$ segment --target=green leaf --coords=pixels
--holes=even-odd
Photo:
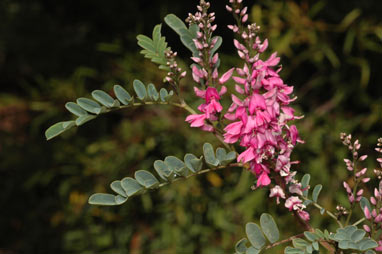
[[[159,185],[159,181],[158,180],[154,175],[147,171],[143,170],[140,170],[135,172],[135,178],[138,182],[138,183],[142,185],[146,188],[150,189],[151,188],[155,188]]]
[[[159,94],[156,89],[154,85],[151,82],[148,86],[147,91],[148,91],[148,95],[151,100],[156,101],[159,99]]]
[[[168,165],[166,164],[161,160],[156,160],[154,163],[154,168],[158,174],[163,180],[167,181],[172,179],[173,177],[173,171],[169,169]]]
[[[87,112],[83,109],[77,104],[73,102],[67,102],[65,105],[65,107],[68,111],[77,116],[80,117],[84,115],[87,115]]]
[[[318,237],[322,239],[326,239],[327,238],[323,232],[319,229],[315,229],[315,233]]]
[[[317,241],[316,241],[312,243],[312,245],[314,249],[314,250],[318,251],[319,249],[319,245]]]
[[[85,114],[87,115],[83,115],[77,118],[75,121],[76,126],[80,126],[86,123],[87,122],[92,120],[96,118],[96,116],[95,115]]]
[[[357,227],[352,225],[349,225],[342,229],[338,229],[339,232],[341,232],[341,231],[346,233],[346,234],[349,238],[349,240],[351,236],[357,229]]]
[[[307,201],[306,199],[303,203],[303,205],[307,206],[311,204],[312,204],[312,200],[307,199]]]
[[[98,193],[91,195],[89,198],[88,203],[94,205],[104,205],[106,206],[117,205],[115,198],[115,196],[111,194],[99,193]]]
[[[208,165],[212,167],[217,167],[219,164],[219,160],[215,158],[215,156],[213,148],[211,144],[207,143],[206,142],[203,146],[203,151],[205,160]]]
[[[368,250],[369,249],[373,249],[377,247],[378,247],[378,246],[377,242],[372,239],[366,238],[367,239],[363,239],[360,243],[361,244],[359,250],[364,251]]]
[[[127,195],[121,184],[121,181],[117,180],[115,181],[113,181],[110,185],[111,189],[117,193],[118,194],[124,197],[127,197]]]
[[[94,90],[92,93],[92,97],[103,105],[109,108],[118,107],[120,106],[120,104],[118,100],[116,100],[110,96],[110,95],[105,92],[101,90]]]
[[[246,245],[248,242],[249,241],[245,238],[244,238],[240,240],[236,243],[235,247],[235,251],[240,254],[245,254],[245,253],[247,249]]]
[[[179,35],[182,42],[193,54],[194,56],[198,56],[198,51],[193,41],[194,37],[196,39],[195,26],[189,29],[191,30],[188,30],[186,26],[181,19],[179,19],[176,15],[172,14],[168,14],[164,19],[167,25],[171,28]]]
[[[302,187],[302,189],[306,189],[305,188],[307,189],[303,191],[303,195],[306,197],[307,197],[309,190],[308,188],[310,180],[310,174],[305,174],[302,179],[301,181]]]
[[[212,50],[211,51],[211,57],[213,57],[214,53],[219,49],[222,44],[223,39],[222,38],[221,36],[215,36],[211,39],[217,38],[216,37],[218,38],[216,43]]]
[[[155,52],[156,50],[153,44],[153,41],[148,37],[144,35],[137,35],[138,45],[147,50],[151,52]]]
[[[306,241],[305,240],[300,238],[295,238],[297,239],[293,239],[292,242],[294,247],[299,248],[303,248],[301,247],[305,248],[305,247],[310,245],[310,243]]]
[[[146,87],[145,86],[141,81],[136,79],[136,80],[133,81],[133,86],[138,98],[143,101],[146,99],[147,95]]]
[[[55,124],[48,128],[45,132],[45,136],[47,140],[49,140],[55,137],[75,126],[75,121],[66,121],[64,122],[59,122]]]
[[[320,237],[314,233],[307,231],[305,231],[304,234],[307,239],[312,242],[317,241],[315,240],[319,240]]]
[[[142,186],[134,179],[130,177],[126,177],[121,180],[121,185],[122,187],[125,191],[128,197],[141,193],[144,190]]]
[[[165,163],[167,164],[169,169],[174,172],[175,172],[179,175],[186,176],[188,175],[188,170],[185,165],[183,161],[174,156],[167,156],[165,159]]]
[[[364,210],[365,205],[371,213],[372,210],[371,205],[368,199],[364,197],[362,197],[360,201],[360,205],[363,212]]]
[[[279,232],[277,225],[271,215],[266,213],[263,213],[260,218],[260,222],[261,228],[263,232],[267,238],[271,243],[273,243],[279,240],[280,235]]]
[[[259,254],[261,250],[257,249],[252,246],[248,248],[247,249],[245,253],[246,254]]]
[[[227,154],[225,149],[223,148],[219,148],[221,147],[217,148],[216,153],[216,157],[219,162],[220,165],[225,165],[225,161]]]
[[[247,223],[246,226],[246,231],[247,237],[250,242],[255,248],[260,249],[265,245],[266,241],[266,240],[258,225],[254,223]]]
[[[313,190],[312,197],[313,201],[316,202],[317,202],[320,192],[322,188],[322,186],[323,185],[319,184],[315,186]]]
[[[350,241],[348,240],[343,240],[339,241],[338,247],[341,249],[349,249],[349,247]]]
[[[229,162],[234,161],[232,160],[236,159],[236,155],[237,155],[235,151],[230,151],[226,156],[225,160]]]
[[[128,199],[127,197],[124,197],[120,195],[116,195],[118,196],[115,196],[115,199],[116,205],[120,205],[126,202]]]
[[[100,105],[96,102],[92,100],[85,98],[81,97],[83,98],[78,98],[76,102],[77,102],[77,104],[85,110],[91,113],[98,114],[100,114],[102,111],[102,109]]]
[[[358,229],[351,234],[351,239],[353,242],[357,242],[364,238],[364,237],[366,233],[365,231],[361,229]]]
[[[293,248],[289,246],[285,248],[284,253],[287,254],[304,254],[305,252],[306,251],[297,248]]]
[[[168,98],[168,93],[166,89],[162,88],[160,90],[160,97],[162,102],[166,102],[167,96]]]
[[[146,56],[144,57],[149,59],[153,62],[157,64],[159,64],[159,69],[170,71],[170,69],[167,65],[167,60],[165,56],[165,52],[167,48],[167,44],[165,38],[166,37],[161,37],[161,24],[159,24],[154,27],[152,35],[152,39],[144,35],[137,35],[138,45],[142,47],[144,49],[140,52]]]
[[[128,105],[133,99],[130,95],[123,87],[119,85],[115,85],[113,89],[115,94],[115,95],[120,102],[124,105]]]
[[[202,157],[200,158],[198,158],[194,155],[189,153],[185,155],[184,160],[185,164],[188,169],[194,173],[195,173],[201,170],[203,165]]]

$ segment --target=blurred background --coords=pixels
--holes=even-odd
[[[134,254],[153,253],[160,254],[185,253],[215,254],[232,253],[235,242],[244,237],[245,222],[256,221],[264,210],[276,216],[283,238],[300,232],[292,216],[267,198],[267,190],[250,191],[254,179],[249,173],[238,169],[224,170],[177,183],[131,200],[120,207],[95,207],[87,204],[88,196],[95,192],[109,192],[109,184],[114,180],[133,175],[137,169],[153,170],[152,163],[170,154],[183,158],[188,151],[200,155],[202,144],[208,142],[218,145],[212,135],[189,127],[184,121],[185,113],[167,106],[138,108],[120,111],[100,117],[49,142],[45,141],[44,132],[50,125],[72,117],[64,108],[64,103],[83,96],[88,97],[91,91],[97,89],[111,91],[114,84],[120,84],[132,92],[132,81],[137,78],[145,82],[152,82],[159,88],[165,86],[162,82],[165,73],[141,56],[136,41],[136,34],[150,35],[154,26],[162,22],[165,15],[172,12],[184,20],[189,12],[195,13],[197,1],[147,0],[80,1],[66,0],[1,0],[0,5],[0,245],[0,254],[39,253],[127,253]],[[339,140],[340,132],[349,132],[358,137],[363,145],[361,151],[372,155],[365,163],[372,169],[375,164],[373,149],[377,138],[382,136],[382,1],[314,0],[291,1],[259,0],[247,2],[251,20],[262,26],[261,37],[269,39],[270,49],[265,56],[276,50],[282,58],[283,70],[281,74],[287,84],[295,86],[295,94],[299,99],[293,104],[305,118],[296,123],[306,144],[298,146],[292,158],[302,161],[296,168],[301,176],[306,172],[312,173],[312,184],[322,183],[324,187],[320,202],[333,211],[338,202],[348,205],[339,180],[348,178],[343,159],[348,153]],[[218,33],[223,36],[221,72],[231,67],[240,65],[232,44],[233,36],[226,26],[234,19],[224,10],[226,2],[213,0],[211,9],[217,13]],[[164,25],[162,31],[173,50],[178,51],[182,66],[190,65],[190,53],[180,44],[178,36]],[[192,93],[192,80],[189,73],[182,86],[188,102],[195,107],[199,102]],[[312,226],[323,225],[333,229],[331,221],[312,210]],[[282,249],[275,249],[268,253],[280,253]]]

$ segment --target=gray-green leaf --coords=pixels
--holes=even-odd
[[[212,167],[217,167],[219,165],[219,161],[220,160],[216,159],[212,145],[209,143],[205,143],[203,146],[203,151],[205,160],[208,165]]]
[[[154,163],[154,168],[158,174],[163,180],[167,181],[172,179],[173,171],[169,169],[168,165],[166,164],[161,160],[156,160]]]
[[[134,79],[133,86],[138,98],[143,101],[146,99],[147,95],[146,87],[145,86],[141,81],[136,79],[135,81]]]
[[[307,189],[303,191],[303,195],[306,197],[307,197],[309,190],[308,188],[310,180],[310,174],[305,174],[302,179],[301,181],[302,189]]]
[[[248,241],[246,238],[244,238],[240,240],[236,243],[235,247],[235,251],[240,254],[245,254],[245,253],[247,249],[246,245]]]
[[[117,193],[118,194],[124,197],[127,197],[127,195],[121,184],[121,181],[117,180],[115,181],[113,181],[110,185],[111,189]]]
[[[316,202],[317,202],[320,192],[322,188],[322,186],[323,185],[319,184],[315,186],[313,190],[312,197],[313,201]]]
[[[100,114],[102,111],[102,109],[100,105],[96,102],[92,100],[85,98],[81,97],[76,100],[77,104],[85,110],[91,113],[98,114]]]
[[[279,231],[276,223],[271,215],[266,213],[263,213],[260,218],[260,222],[261,228],[263,232],[267,238],[271,243],[273,243],[279,240],[280,234],[279,236]]]
[[[195,173],[201,170],[203,165],[202,158],[198,158],[194,155],[189,153],[185,155],[184,160],[185,164],[188,169],[194,173]]]
[[[121,180],[121,185],[122,187],[125,191],[128,197],[141,193],[144,190],[142,186],[134,179],[130,177],[126,177]]]
[[[84,115],[87,115],[87,112],[77,104],[73,102],[67,102],[65,105],[65,107],[68,111],[77,116],[80,117]]]
[[[90,196],[88,202],[93,205],[104,205],[106,206],[117,205],[115,198],[115,196],[111,194],[101,193],[97,193]]]
[[[142,185],[146,188],[150,189],[151,188],[155,188],[159,185],[159,181],[158,180],[154,175],[147,171],[143,170],[140,170],[135,172],[135,178],[138,182],[138,183]]]
[[[130,95],[123,87],[119,85],[115,85],[113,89],[116,97],[123,105],[127,105],[132,101],[132,97]]]
[[[59,122],[55,124],[48,128],[45,132],[45,136],[47,140],[49,140],[59,135],[65,131],[68,130],[74,126],[75,126],[75,121],[66,121],[62,122]]]
[[[87,115],[83,115],[77,118],[75,121],[76,126],[80,126],[86,123],[87,122],[92,120],[96,118],[96,116],[95,115],[85,114]]]
[[[105,92],[101,90],[94,90],[92,93],[92,97],[97,101],[103,105],[109,108],[116,106],[115,104],[115,100],[108,94]]]
[[[266,240],[258,225],[254,223],[247,223],[246,226],[246,231],[247,237],[250,242],[255,248],[260,249],[265,245],[266,241]]]
[[[147,88],[149,98],[154,101],[157,101],[159,98],[159,94],[156,89],[154,85],[151,83],[150,83]]]

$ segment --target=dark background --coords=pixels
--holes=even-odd
[[[291,216],[268,200],[266,190],[249,191],[254,179],[249,173],[238,170],[224,170],[173,184],[160,190],[130,200],[122,206],[109,208],[88,206],[87,199],[93,192],[108,192],[110,181],[133,175],[137,169],[152,170],[152,162],[171,154],[182,158],[187,151],[200,155],[202,144],[207,141],[218,145],[211,135],[189,127],[184,121],[184,112],[164,106],[124,110],[104,116],[48,142],[44,138],[44,130],[54,123],[71,117],[64,107],[64,103],[89,94],[94,88],[111,91],[114,84],[121,84],[132,92],[132,81],[136,78],[169,89],[162,81],[165,74],[140,55],[135,36],[140,33],[150,35],[153,27],[162,22],[165,14],[174,13],[183,19],[196,10],[197,1],[135,1],[129,0],[95,1],[1,0],[0,5],[0,175],[1,182],[0,203],[0,254],[43,253],[232,253],[235,242],[244,236],[244,224],[249,221],[256,221],[264,210],[276,215],[284,237],[299,232]],[[323,183],[324,187],[321,203],[332,210],[338,202],[347,202],[338,180],[348,177],[342,159],[347,155],[339,140],[339,132],[351,132],[361,140],[362,150],[372,155],[366,164],[373,169],[373,147],[381,133],[382,99],[382,2],[369,0],[361,1],[336,0],[302,1],[247,1],[251,20],[262,26],[261,36],[270,40],[270,49],[279,52],[283,69],[281,75],[287,83],[295,86],[295,94],[300,98],[294,103],[298,111],[306,117],[296,123],[306,144],[299,146],[293,156],[302,162],[296,168],[301,174],[311,172],[313,184]],[[225,1],[212,1],[212,10],[216,12],[218,27],[217,33],[223,37],[223,45],[220,51],[223,70],[240,65],[232,44],[233,35],[225,26],[234,21],[225,10]],[[170,45],[180,56],[179,62],[184,66],[190,65],[189,53],[179,42],[177,35],[164,25],[162,31]],[[189,74],[182,85],[188,101],[195,107],[199,103],[191,93],[193,84]],[[333,227],[327,218],[318,216],[318,211],[313,211],[312,224]]]

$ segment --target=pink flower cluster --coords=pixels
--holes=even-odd
[[[235,25],[228,26],[245,41],[241,43],[237,40],[233,40],[239,56],[245,61],[244,67],[235,69],[239,75],[232,78],[236,82],[235,89],[240,97],[232,95],[232,104],[225,115],[226,119],[232,121],[225,129],[224,139],[226,143],[238,143],[246,149],[238,157],[238,161],[244,163],[250,163],[251,170],[257,177],[257,187],[268,186],[271,182],[270,175],[272,170],[278,173],[284,180],[286,184],[292,179],[290,168],[291,164],[290,155],[297,142],[302,142],[299,138],[296,126],[287,124],[291,120],[301,118],[294,115],[294,109],[289,106],[290,102],[295,101],[290,96],[293,91],[293,87],[286,85],[278,74],[282,68],[273,69],[278,66],[280,59],[275,52],[266,60],[261,60],[260,55],[268,48],[268,40],[262,42],[257,35],[259,28],[256,24],[252,24],[242,31]],[[228,10],[240,16],[243,23],[247,20],[246,8],[241,9],[238,7],[241,1],[235,0],[230,0],[232,7],[227,6]]]
[[[194,41],[195,45],[198,50],[199,54],[198,56],[193,56],[192,59],[195,63],[192,67],[192,74],[194,81],[206,89],[202,90],[196,87],[194,87],[195,94],[206,101],[197,108],[202,113],[189,115],[185,120],[190,123],[191,127],[197,127],[210,132],[214,131],[213,122],[218,120],[218,114],[224,109],[220,103],[221,96],[226,93],[227,89],[223,84],[227,82],[231,78],[234,68],[229,70],[219,78],[218,69],[218,65],[219,57],[218,53],[214,53],[213,50],[218,40],[218,37],[212,37],[212,34],[215,30],[217,26],[212,24],[215,19],[214,13],[207,13],[210,6],[208,2],[201,0],[197,8],[199,11],[195,15],[189,14],[187,21],[191,24],[197,24],[200,30],[197,33],[197,37]],[[222,85],[220,91],[215,87],[218,85]]]
[[[364,214],[366,219],[368,223],[363,225],[364,230],[370,234],[375,233],[373,234],[379,235],[378,247],[375,248],[376,251],[382,252],[382,236],[380,233],[382,229],[382,169],[381,171],[382,165],[382,158],[376,158],[379,165],[379,168],[373,170],[379,180],[379,184],[378,188],[374,188],[374,195],[370,199],[370,210],[366,205],[363,209]],[[376,151],[382,155],[382,138],[379,138],[378,141]]]
[[[290,155],[296,143],[303,142],[299,137],[296,125],[289,125],[290,121],[301,118],[294,115],[295,110],[288,105],[297,98],[292,98],[293,87],[286,85],[278,74],[282,70],[278,66],[280,59],[275,52],[266,60],[261,60],[260,55],[268,48],[268,40],[261,41],[257,34],[259,27],[255,24],[251,24],[243,29],[241,23],[248,21],[247,7],[241,8],[241,0],[230,0],[231,6],[227,6],[227,10],[233,13],[239,21],[239,25],[228,25],[229,29],[238,34],[243,42],[234,39],[234,44],[240,57],[245,63],[242,68],[236,68],[237,75],[232,78],[236,82],[235,89],[238,95],[231,94],[232,103],[227,112],[224,113],[224,118],[229,121],[223,132],[224,142],[231,144],[238,143],[245,149],[237,158],[238,162],[249,164],[251,170],[257,177],[256,187],[270,186],[272,170],[278,175],[279,181],[277,186],[271,189],[270,197],[276,197],[278,204],[280,198],[289,200],[286,204],[288,209],[297,211],[301,218],[308,220],[310,215],[303,211],[305,207],[299,198],[293,194],[299,194],[296,190],[301,186],[294,178],[295,173],[290,170],[292,164],[298,163],[290,160]],[[213,13],[208,14],[209,3],[201,0],[198,8],[199,12],[194,15],[190,14],[187,20],[191,24],[197,24],[200,29],[194,42],[200,56],[191,57],[195,63],[192,68],[193,80],[205,89],[194,88],[196,95],[205,101],[198,108],[201,113],[189,115],[186,120],[193,127],[197,127],[207,131],[216,131],[212,124],[216,121],[222,122],[221,116],[223,108],[220,102],[221,97],[227,90],[224,84],[232,77],[235,67],[229,70],[219,78],[217,67],[219,59],[218,54],[212,51],[217,41],[216,37],[212,37],[212,32],[216,29],[216,25],[211,25],[215,18]],[[280,188],[291,184],[295,187],[291,195],[287,195],[285,187]],[[222,85],[220,90],[216,89],[216,85]]]
[[[341,133],[341,139],[344,145],[348,147],[352,154],[353,160],[348,159],[344,159],[346,166],[348,171],[354,172],[354,178],[355,182],[361,182],[366,183],[370,181],[370,177],[365,177],[367,172],[367,168],[364,168],[358,171],[354,168],[356,162],[360,162],[364,161],[367,157],[367,155],[363,155],[359,157],[358,152],[361,146],[359,140],[355,140],[353,144],[351,140],[352,139],[351,135],[346,135],[345,133]],[[343,185],[347,193],[348,197],[350,203],[359,202],[363,195],[364,191],[362,188],[357,190],[356,193],[353,188],[344,180]]]

